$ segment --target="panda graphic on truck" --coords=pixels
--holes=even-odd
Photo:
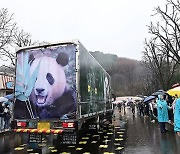
[[[34,118],[46,119],[55,118],[61,118],[65,117],[68,118],[68,114],[72,114],[76,112],[76,107],[75,94],[75,80],[71,84],[67,82],[68,74],[67,70],[71,68],[71,72],[75,71],[75,67],[70,67],[76,65],[72,63],[75,63],[75,57],[72,51],[70,55],[62,51],[65,49],[58,47],[50,49],[44,49],[44,51],[37,49],[39,50],[28,51],[29,76],[32,76],[38,66],[38,70],[35,76],[35,82],[33,83],[33,87],[29,97],[27,101],[29,101],[32,109],[32,113]],[[15,104],[15,117],[20,118],[31,118],[29,112],[28,108],[24,107],[25,111],[23,112],[19,112],[20,108],[27,103],[23,102],[17,97]],[[18,62],[25,60],[26,59],[18,59]],[[75,72],[69,75],[70,76],[75,76]],[[69,61],[71,63],[71,66],[68,66]],[[25,58],[22,55],[21,58]],[[20,78],[17,75],[16,78]],[[69,47],[69,49],[73,49]],[[72,77],[70,78],[76,78]]]

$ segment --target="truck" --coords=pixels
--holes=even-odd
[[[86,49],[79,40],[72,40],[70,41],[64,41],[56,43],[46,44],[36,46],[24,47],[17,50],[16,55],[16,72],[15,79],[13,117],[12,127],[16,133],[28,133],[30,142],[42,142],[42,135],[51,134],[57,134],[61,144],[77,144],[81,132],[86,131],[98,131],[99,128],[106,123],[110,123],[112,119],[112,113],[113,113],[111,97],[111,77],[90,53]]]

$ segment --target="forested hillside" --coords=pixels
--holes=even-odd
[[[117,96],[132,95],[144,94],[143,82],[142,77],[143,79],[143,68],[140,62],[138,61],[126,58],[120,58],[116,55],[110,54],[105,54],[101,52],[98,51],[94,52],[90,52],[105,69],[111,76],[112,80],[112,84],[113,94],[114,92]]]

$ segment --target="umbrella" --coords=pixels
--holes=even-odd
[[[157,96],[163,93],[158,91],[156,92],[155,92],[151,95],[153,96]]]
[[[142,95],[136,95],[136,97],[139,97],[143,99],[144,98],[146,97]]]
[[[9,100],[13,100],[14,99],[14,95],[12,94],[8,94],[10,95],[3,96]]]
[[[0,97],[0,102],[7,102],[8,100],[8,99],[4,97]]]
[[[165,92],[165,91],[161,89],[156,92]]]
[[[153,93],[152,96],[156,96],[156,97],[161,94],[164,94],[167,93],[163,90],[158,90],[158,91]]]
[[[143,102],[145,103],[152,100],[156,98],[155,96],[149,96],[145,98]]]
[[[177,87],[176,87],[167,91],[168,94],[172,96],[175,96],[176,93],[180,98],[180,86],[179,86]]]
[[[123,102],[122,100],[118,100],[118,101],[111,102],[114,104],[124,103]]]
[[[174,88],[180,86],[180,84],[178,83],[175,84],[171,87]]]

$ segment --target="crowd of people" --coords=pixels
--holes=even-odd
[[[8,103],[0,102],[0,132],[8,131],[10,128],[10,122],[11,116],[10,105]]]
[[[158,121],[161,132],[161,133],[165,133],[168,131],[165,126],[165,125],[167,122],[173,124],[174,126],[174,132],[178,134],[179,137],[180,135],[180,98],[176,95],[172,97],[168,97],[170,96],[162,92],[162,94],[158,95],[156,99],[153,99],[147,102],[139,101],[132,101],[132,99],[129,99],[125,104],[125,102],[121,103],[118,104],[118,107],[121,113],[121,108],[124,108],[125,111],[125,105],[126,103],[126,106],[130,106],[133,116],[135,113],[135,106],[137,109],[137,111],[140,116],[146,117],[150,117],[151,122],[153,122]]]
[[[143,103],[143,101],[136,103],[137,107],[140,116],[149,116],[151,120],[151,122],[155,122],[156,118],[159,123],[161,133],[166,133],[167,131],[166,127],[165,129],[165,125],[168,121],[168,123],[174,124],[174,130],[180,137],[180,98],[176,95],[171,98],[167,95],[162,93],[163,94],[157,95],[159,96],[155,99],[145,103]]]

